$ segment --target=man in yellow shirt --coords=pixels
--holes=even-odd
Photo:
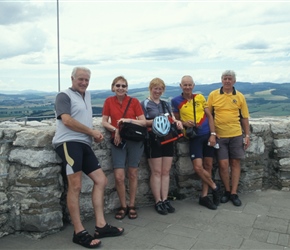
[[[214,117],[215,131],[217,135],[217,141],[220,147],[217,151],[217,155],[219,166],[219,173],[225,187],[225,192],[221,199],[221,203],[225,203],[231,200],[235,206],[239,206],[242,204],[237,194],[237,192],[240,176],[240,160],[245,157],[245,150],[250,146],[250,138],[249,113],[247,104],[244,95],[235,89],[234,85],[236,81],[236,76],[235,72],[231,70],[227,70],[221,75],[222,87],[211,92],[208,97],[208,106],[210,111]],[[230,172],[231,174],[231,185],[230,182]],[[231,169],[229,174],[229,168]]]

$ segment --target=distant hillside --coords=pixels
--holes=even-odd
[[[276,116],[290,116],[290,83],[279,84],[267,82],[260,83],[238,82],[235,85],[236,89],[244,94],[248,103],[251,117]],[[54,116],[54,100],[57,93],[52,91],[52,93],[35,91],[26,91],[19,94],[0,94],[0,120],[24,117]],[[93,109],[93,113],[98,116],[101,115],[103,103],[106,98],[114,94],[110,90],[91,90]],[[215,83],[211,84],[196,84],[194,91],[196,93],[202,93],[206,98],[212,90],[216,89],[221,87],[221,83]],[[128,94],[140,100],[144,100],[149,94],[148,87],[130,89],[130,85],[129,87]],[[162,99],[168,100],[180,94],[181,90],[179,86],[168,85]]]

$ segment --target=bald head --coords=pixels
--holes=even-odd
[[[194,87],[195,84],[192,77],[190,75],[186,75],[182,77],[181,80],[181,84],[185,83],[189,83],[193,85]]]

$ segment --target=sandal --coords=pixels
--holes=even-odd
[[[128,206],[128,218],[131,219],[135,219],[139,216],[138,215],[136,211],[136,207],[132,206],[133,207]]]
[[[115,218],[119,220],[121,220],[126,216],[128,212],[127,207],[121,207],[117,210],[119,211],[115,214]]]
[[[73,240],[71,240],[75,243],[87,248],[98,248],[101,243],[101,241],[95,244],[92,244],[92,241],[95,240],[86,230],[84,230],[80,232],[76,234],[75,235],[75,231],[73,235]]]
[[[121,235],[124,231],[124,227],[123,229],[122,227],[120,231],[119,228],[112,226],[107,223],[104,227],[100,228],[100,227],[95,226],[95,232],[94,237],[97,239],[105,237],[112,237]]]

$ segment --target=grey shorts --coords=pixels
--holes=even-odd
[[[138,167],[140,162],[141,157],[144,151],[144,143],[142,142],[136,142],[127,140],[126,142],[126,146],[122,149],[118,148],[113,145],[111,145],[112,158],[113,162],[113,167],[116,168],[125,168],[126,164],[126,162],[129,167]]]
[[[245,152],[243,142],[243,137],[241,134],[241,136],[226,138],[217,138],[217,143],[219,143],[219,148],[220,149],[216,150],[217,158],[218,160],[231,159],[243,159],[245,156]]]

